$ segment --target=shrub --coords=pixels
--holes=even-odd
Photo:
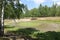
[[[32,17],[31,20],[37,20],[37,18],[36,17]]]

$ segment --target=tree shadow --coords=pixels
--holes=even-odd
[[[24,40],[60,40],[60,32],[55,32],[55,31],[47,31],[47,32],[43,32],[42,34],[39,30],[36,30],[35,28],[23,28],[23,29],[19,29],[15,31],[8,31],[7,34],[13,35],[14,37],[13,37],[13,40],[15,40],[17,38],[15,37],[17,35],[17,37],[19,37],[19,38],[23,38]],[[33,38],[32,36],[29,35],[33,34],[35,38]],[[37,32],[36,34],[35,32]],[[35,33],[35,34],[34,33]]]
[[[0,38],[0,40],[11,40],[8,38]]]
[[[50,31],[43,33],[37,33],[36,38],[37,36],[37,40],[60,40],[60,32]]]
[[[36,28],[22,28],[24,29],[19,29],[15,31],[8,31],[7,34],[15,36],[19,36],[19,37],[24,39],[25,40],[32,40],[32,38],[33,37],[29,36],[35,32],[40,31],[35,29]],[[14,40],[15,40],[15,39],[14,38]]]

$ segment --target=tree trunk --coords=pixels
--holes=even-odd
[[[2,0],[0,0],[0,36],[3,36],[4,34],[4,17],[3,19],[4,13],[4,1]]]
[[[2,0],[0,0],[0,36],[2,36],[2,32],[1,28],[2,28],[1,22],[1,18],[2,10],[2,2],[3,4]]]

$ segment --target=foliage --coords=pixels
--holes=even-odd
[[[15,4],[14,1],[7,2],[9,1],[6,2],[5,11],[4,18],[13,18],[13,19],[17,18],[20,19],[18,18],[31,17],[53,17],[60,16],[60,6],[59,6],[56,4],[54,4],[50,7],[49,8],[46,4],[44,7],[41,3],[40,6],[38,8],[34,8],[30,10],[29,11],[27,6],[28,5],[26,5],[19,3],[19,0],[18,1],[17,0]]]
[[[5,11],[4,18],[7,19],[7,18],[10,19],[8,18],[14,19],[18,18],[19,20],[21,13],[23,13],[23,10],[21,9],[24,9],[24,4],[22,4],[18,1],[20,0],[10,0],[12,1],[8,0],[7,0],[5,4],[5,8],[4,13]],[[15,4],[15,2],[16,2],[16,3]]]
[[[60,6],[59,6],[56,4],[54,4],[50,7],[46,6],[48,5],[43,6],[41,3],[40,6],[38,8],[34,8],[30,10],[26,9],[28,10],[25,14],[21,14],[25,16],[22,17],[53,17],[60,16]],[[27,8],[27,7],[26,6],[26,8]]]

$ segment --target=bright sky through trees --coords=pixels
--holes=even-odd
[[[21,0],[21,4],[22,3],[28,6],[28,9],[37,8],[41,3],[43,6],[46,5],[50,7],[53,3],[60,5],[60,0]]]

